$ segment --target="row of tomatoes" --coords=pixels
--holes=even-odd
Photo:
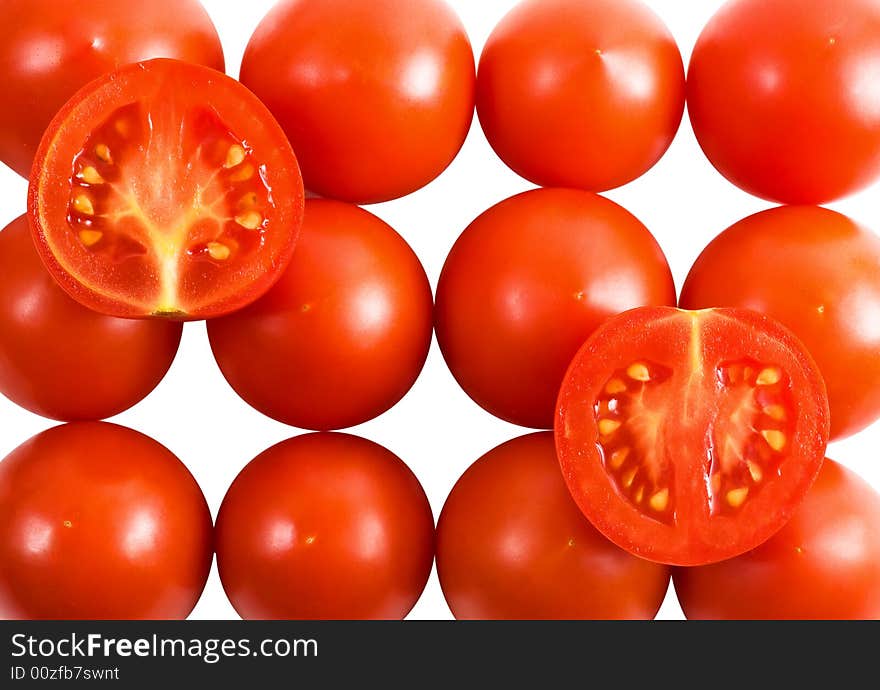
[[[435,535],[432,513],[422,487],[404,463],[385,448],[352,435],[324,433],[299,436],[266,450],[245,467],[226,494],[214,530],[204,497],[184,465],[162,445],[136,432],[110,423],[80,422],[49,429],[20,446],[0,464],[0,617],[55,619],[182,618],[189,614],[204,588],[215,549],[224,590],[239,614],[246,618],[322,619],[403,618],[419,598],[435,559],[447,603],[458,618],[651,618],[656,614],[669,586],[670,567],[638,558],[608,542],[578,511],[559,473],[552,433],[540,432],[507,442],[480,458],[457,483],[444,506]],[[690,618],[874,618],[880,610],[876,584],[880,571],[880,496],[853,473],[827,459],[811,492],[785,527],[755,551],[714,565],[672,571],[682,609]]]

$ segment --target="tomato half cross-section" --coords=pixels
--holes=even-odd
[[[829,432],[828,400],[823,380],[811,356],[788,330],[768,317],[745,310],[720,309],[695,312],[659,307],[631,310],[604,323],[583,346],[574,359],[561,387],[555,431],[559,458],[568,487],[581,510],[609,540],[644,558],[674,565],[698,565],[733,557],[761,544],[784,525],[804,497],[822,465]]]
[[[241,84],[215,70],[174,60],[161,59],[129,65],[95,81],[78,92],[56,116],[40,144],[29,188],[29,214],[39,251],[50,272],[71,295],[86,306],[114,316],[198,319],[221,315],[244,306],[265,293],[280,275],[293,252],[303,213],[303,185],[296,158],[282,130],[262,103]]]

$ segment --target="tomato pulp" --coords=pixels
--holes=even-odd
[[[555,430],[559,458],[569,489],[582,511],[606,537],[641,557],[674,565],[696,565],[722,560],[756,547],[784,525],[806,493],[820,469],[829,433],[829,411],[824,382],[810,355],[790,332],[768,317],[744,310],[719,309],[695,312],[659,307],[632,310],[605,322],[584,345],[574,359],[562,385]]]
[[[41,143],[30,180],[29,213],[38,248],[50,272],[71,295],[86,306],[114,316],[192,319],[218,316],[246,305],[270,289],[291,257],[302,219],[303,189],[297,161],[280,127],[260,101],[236,81],[208,68],[165,58],[123,67],[81,89],[54,119]]]

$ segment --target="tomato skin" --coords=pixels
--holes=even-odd
[[[578,190],[541,189],[514,196],[489,209],[468,227],[454,245],[446,261],[437,288],[435,324],[438,341],[449,368],[466,393],[490,413],[518,425],[544,429],[553,427],[556,398],[566,368],[585,339],[608,317],[636,306],[675,304],[675,287],[666,259],[651,233],[625,209],[602,197]]]
[[[777,202],[793,204],[822,204],[852,193],[872,183],[880,173],[880,86],[874,76],[876,55],[880,48],[880,7],[872,0],[848,0],[806,3],[801,0],[734,0],[723,6],[702,32],[693,52],[688,75],[688,110],[697,138],[710,161],[726,178],[749,193]]]
[[[752,309],[770,315],[792,330],[802,341],[817,362],[827,385],[831,412],[831,439],[839,439],[857,432],[880,418],[880,333],[872,326],[880,314],[880,241],[874,233],[837,212],[817,207],[781,207],[753,215],[733,225],[711,243],[695,262],[684,285],[680,301],[682,308],[735,307]]]
[[[166,448],[142,434],[120,426],[97,422],[79,422],[52,428],[31,438],[0,462],[0,619],[182,619],[189,615],[204,589],[212,559],[212,526],[210,512],[199,487],[184,465]]]
[[[880,619],[880,495],[855,473],[827,458],[816,482],[789,522],[775,535],[756,549],[733,559],[705,567],[674,570],[675,589],[688,619]]]
[[[197,320],[221,316],[246,306],[270,290],[291,258],[302,221],[305,194],[297,160],[279,124],[260,100],[237,81],[210,68],[177,60],[160,58],[124,66],[89,83],[75,94],[54,117],[39,146],[28,191],[28,214],[38,251],[50,273],[75,300],[96,311],[117,317]],[[208,252],[211,245],[226,252],[217,259]],[[97,231],[97,240],[82,237]]]
[[[499,157],[518,174],[541,186],[575,187],[599,192],[623,185],[642,175],[663,156],[679,128],[685,104],[685,72],[680,52],[669,30],[651,10],[638,0],[528,0],[517,5],[492,32],[480,59],[477,87],[477,110],[484,132]]]
[[[402,619],[417,601],[427,581],[434,558],[434,522],[425,492],[409,468],[389,450],[364,439],[344,434],[321,433],[298,436],[270,448],[248,464],[232,484],[219,510],[216,533],[218,567],[224,589],[235,609],[244,619]]]
[[[0,159],[25,178],[30,174],[32,161],[44,131],[55,114],[78,89],[100,75],[110,72],[124,64],[159,57],[170,57],[205,65],[223,72],[224,59],[219,37],[207,13],[198,0],[153,0],[143,3],[94,0],[84,3],[73,0],[5,0],[0,7],[0,25],[4,26],[4,40],[0,48],[0,71],[4,76],[4,89],[15,96],[0,111]]]
[[[559,471],[552,432],[538,432],[506,442],[477,460],[456,483],[440,515],[437,533],[437,569],[446,600],[457,619],[653,619],[668,590],[669,568],[639,559],[611,544],[588,523],[572,500]]]
[[[557,449],[565,480],[576,503],[596,528],[615,544],[643,558],[672,565],[701,565],[736,556],[762,543],[784,525],[808,491],[820,470],[829,435],[829,415],[826,388],[815,362],[793,334],[771,318],[751,311],[732,309],[686,311],[664,307],[644,307],[608,319],[590,337],[574,357],[560,389],[555,430]]]
[[[0,330],[0,392],[18,405],[43,416],[64,421],[102,419],[122,412],[146,397],[165,376],[177,352],[182,332],[180,323],[126,320],[103,315],[85,308],[66,294],[46,271],[34,247],[26,216],[20,216],[0,233]]]
[[[461,21],[443,0],[285,0],[277,4],[259,25],[244,52],[240,80],[262,99],[282,124],[300,161],[307,189],[321,196],[361,204],[391,200],[414,192],[438,176],[452,161],[463,144],[473,118],[476,75],[472,49]]]
[[[312,199],[306,202],[305,222],[294,256],[283,276],[268,294],[245,309],[207,323],[214,356],[231,386],[253,407],[275,419],[300,428],[327,430],[353,426],[372,419],[395,405],[412,386],[425,363],[431,341],[433,299],[427,276],[415,253],[391,227],[363,209],[340,202]]]

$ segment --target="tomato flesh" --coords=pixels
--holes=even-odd
[[[127,66],[81,90],[53,122],[42,143],[32,177],[30,211],[33,228],[46,265],[71,295],[91,308],[118,316],[156,316],[186,319],[218,316],[251,302],[270,288],[291,256],[303,213],[303,189],[296,159],[281,130],[257,99],[233,80],[208,68],[163,59]]]
[[[556,428],[557,449],[568,486],[582,511],[606,537],[641,557],[670,564],[693,565],[721,560],[751,549],[780,529],[809,488],[821,465],[829,431],[828,404],[824,384],[810,355],[792,335],[773,320],[751,312],[725,309],[689,312],[668,308],[641,308],[608,320],[586,343],[575,358],[561,388]]]

